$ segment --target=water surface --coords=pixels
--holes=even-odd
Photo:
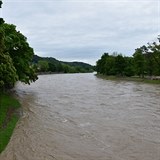
[[[10,142],[5,150],[0,156],[0,160],[160,160],[160,85],[151,85],[134,82],[116,81],[109,81],[97,78],[92,74],[59,74],[57,75],[45,75],[39,76],[39,80],[29,86],[19,83],[16,87],[15,91],[22,104],[24,112],[18,123]]]

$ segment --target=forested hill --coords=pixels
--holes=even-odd
[[[82,62],[76,62],[78,61],[72,62],[65,62],[61,61],[62,63],[75,67],[81,67],[87,69],[93,69],[93,66],[89,64]]]
[[[35,65],[35,68],[37,68],[37,72],[54,72],[59,73],[57,72],[64,73],[82,73],[93,72],[93,66],[89,64],[81,62],[66,62],[60,61],[52,57],[42,57],[35,55],[34,55],[32,60],[34,65]]]

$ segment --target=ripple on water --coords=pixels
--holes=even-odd
[[[159,160],[160,154],[160,98],[160,86],[131,82],[115,81],[109,81],[97,78],[92,74],[60,74],[58,75],[44,75],[39,76],[39,80],[29,86],[19,83],[16,87],[16,91],[23,106],[24,114],[19,121],[9,144],[4,152],[0,156],[0,160],[46,160],[54,159],[59,160],[111,160],[142,160]]]

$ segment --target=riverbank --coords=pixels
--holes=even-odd
[[[160,84],[160,79],[151,79],[147,78],[133,77],[127,77],[123,76],[125,77],[117,76],[109,76],[100,74],[96,74],[97,77],[102,78],[108,80],[112,80],[119,81],[117,80],[128,81],[132,81],[145,83],[154,84]]]
[[[18,100],[13,97],[14,96],[6,93],[0,93],[0,153],[4,150],[8,143],[10,139],[17,122],[19,118],[19,116],[17,112],[17,109],[20,108],[20,104]]]

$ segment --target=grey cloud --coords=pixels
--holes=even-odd
[[[107,0],[99,1],[80,0],[76,1],[66,0],[59,1],[55,0],[51,1],[52,0],[43,1],[29,0],[24,2],[24,0],[12,1],[6,0],[3,7],[3,16],[7,22],[16,24],[18,29],[27,36],[30,44],[34,49],[37,55],[50,56],[66,60],[82,60],[94,63],[100,57],[103,52],[113,52],[115,51],[120,52],[126,55],[132,55],[135,48],[139,47],[157,36],[160,28],[158,20],[160,17],[158,9],[158,0],[148,0],[138,1],[128,0],[118,1],[113,0],[111,1]]]

